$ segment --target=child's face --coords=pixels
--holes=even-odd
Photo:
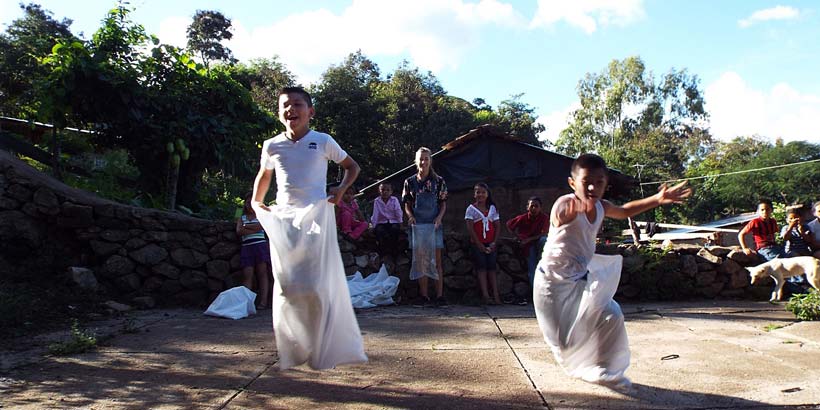
[[[382,199],[389,199],[389,198],[392,194],[392,188],[391,186],[383,184],[379,186],[379,194]]]
[[[342,198],[344,202],[351,202],[353,198],[354,194],[352,190],[349,189],[344,193]]]
[[[596,169],[578,168],[569,180],[569,184],[573,190],[577,198],[583,201],[594,201],[602,198],[606,189],[608,181],[607,173],[605,169],[595,168]]]
[[[482,203],[486,202],[488,195],[488,193],[486,189],[480,186],[476,186],[475,188],[474,186],[474,198],[476,203]]]
[[[787,219],[787,223],[792,224],[790,223],[796,222],[798,225],[802,223],[800,215],[792,214],[788,214]]]
[[[309,126],[309,122],[315,113],[314,108],[309,106],[303,95],[296,93],[283,94],[279,98],[279,121],[289,130],[300,130],[305,129]]]
[[[762,203],[758,205],[757,211],[757,215],[762,218],[766,219],[770,218],[772,213],[772,209],[769,205],[765,203]]]
[[[535,216],[536,216],[541,213],[542,209],[541,210],[541,205],[538,201],[530,200],[527,205],[527,210],[530,215]]]

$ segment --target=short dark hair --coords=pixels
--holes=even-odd
[[[394,189],[392,183],[385,181],[382,182],[381,183],[380,181],[379,186],[385,185],[384,186],[388,187],[392,190]]]
[[[595,154],[586,153],[581,155],[576,159],[573,162],[571,166],[571,174],[575,175],[579,169],[601,169],[607,172],[607,167],[605,162],[603,158]]]
[[[301,87],[295,86],[290,86],[281,88],[278,94],[277,98],[283,95],[292,94],[290,93],[301,95],[306,101],[309,107],[313,107],[312,99],[309,93]]]
[[[539,205],[543,205],[543,203],[540,197],[536,196],[530,196],[532,197],[528,198],[528,202],[538,202]]]
[[[786,212],[787,216],[790,215],[794,215],[798,217],[800,217],[800,212],[796,209],[791,209]]]

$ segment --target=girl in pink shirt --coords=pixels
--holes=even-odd
[[[391,255],[395,258],[398,252],[398,241],[401,230],[400,226],[403,221],[402,211],[398,198],[392,195],[393,189],[391,184],[382,182],[379,186],[379,196],[373,202],[373,213],[371,221],[380,251],[381,256]]]
[[[340,230],[354,240],[358,239],[369,226],[360,210],[357,202],[353,197],[355,193],[354,188],[350,187],[343,195],[342,199],[336,207],[336,212],[337,224]]]

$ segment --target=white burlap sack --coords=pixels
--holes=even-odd
[[[613,300],[620,278],[622,259],[621,255],[603,255],[595,254],[589,264],[586,280],[574,280],[536,271],[534,299],[539,326],[557,361],[569,375],[591,382],[600,383],[615,383],[628,382],[624,375],[631,359],[623,315],[619,305]]]
[[[256,313],[254,302],[256,294],[244,286],[239,286],[221,292],[203,314],[207,315],[232,319],[240,319]]]
[[[315,369],[328,369],[340,364],[367,362],[361,334],[351,303],[344,270],[338,245],[334,210],[333,206],[324,199],[303,207],[288,205],[276,205],[271,207],[271,213],[257,208],[256,215],[269,237],[274,281],[272,300],[273,323],[280,369],[285,369],[305,363]]]

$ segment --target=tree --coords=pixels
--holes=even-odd
[[[38,64],[38,59],[50,54],[53,46],[60,40],[71,42],[79,40],[70,31],[71,19],[54,20],[51,12],[36,4],[21,5],[23,16],[12,21],[7,28],[6,33],[0,34],[0,112],[13,117],[32,118],[37,111],[36,84],[48,75],[48,70]]]
[[[188,48],[191,52],[198,55],[207,69],[209,69],[211,61],[227,61],[231,63],[235,63],[231,50],[220,43],[224,40],[229,40],[234,36],[231,32],[231,20],[218,11],[202,10],[197,10],[193,18],[193,22],[187,27]]]
[[[573,156],[586,152],[596,152],[605,158],[610,166],[627,173],[635,167],[651,164],[663,165],[658,167],[645,166],[643,176],[648,178],[677,177],[682,175],[687,164],[703,155],[712,142],[711,137],[703,124],[708,115],[704,109],[704,103],[697,76],[689,75],[686,70],[671,70],[657,82],[639,57],[630,57],[623,60],[613,60],[604,71],[596,74],[587,73],[577,86],[581,107],[572,114],[572,121],[568,128],[562,131],[556,145],[560,152]]]
[[[753,210],[760,198],[764,198],[788,204],[808,203],[817,200],[816,186],[820,186],[820,163],[811,161],[820,159],[820,145],[797,140],[786,144],[780,142],[773,144],[756,137],[739,137],[727,143],[718,143],[713,151],[692,168],[691,174],[707,175],[730,174],[708,178],[698,190],[706,191],[711,203],[707,206],[716,214],[724,213],[729,214]],[[795,163],[791,166],[768,169],[760,169]],[[707,214],[695,208],[695,213]]]
[[[159,44],[156,39],[146,36],[142,27],[129,21],[127,8],[119,7],[111,10],[89,44],[59,42],[44,62],[51,71],[40,96],[55,118],[62,118],[63,123],[86,124],[98,131],[93,140],[100,147],[118,147],[127,149],[140,171],[139,184],[144,192],[163,195],[170,200],[176,192],[173,182],[177,175],[180,182],[178,196],[181,203],[195,206],[204,171],[209,168],[217,168],[233,174],[252,175],[255,164],[247,158],[258,158],[257,138],[268,133],[275,122],[271,116],[259,109],[246,89],[232,78],[229,67],[219,67],[209,71],[192,60],[189,55],[175,47]],[[142,51],[149,47],[149,40],[154,43],[148,54]],[[174,155],[189,157],[175,160]],[[169,142],[175,146],[173,150],[167,148]]]
[[[386,136],[382,130],[384,117],[376,92],[382,82],[378,66],[359,51],[349,54],[341,64],[329,67],[311,90],[317,113],[314,124],[316,128],[330,133],[360,164],[364,171],[363,180],[373,179],[390,168],[385,169],[384,156],[381,148],[385,141]],[[337,171],[332,169],[328,172]]]
[[[278,106],[278,94],[282,87],[295,85],[295,80],[293,75],[276,57],[269,59],[256,59],[252,60],[247,64],[236,64],[233,68],[232,77],[250,91],[253,100],[262,108],[275,115],[277,114]]]
[[[546,129],[544,125],[536,122],[535,109],[522,101],[523,93],[514,95],[509,99],[502,101],[497,110],[496,125],[506,130],[512,135],[519,138],[524,142],[541,147],[544,143],[538,139],[538,135]]]

